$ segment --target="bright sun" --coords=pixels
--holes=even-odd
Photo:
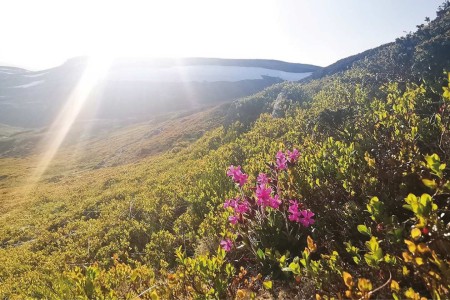
[[[112,57],[108,56],[95,56],[89,58],[83,74],[75,87],[67,99],[63,107],[55,120],[47,131],[47,138],[42,141],[45,150],[40,159],[33,175],[31,178],[32,183],[37,183],[49,166],[62,144],[84,106],[88,98],[90,93],[98,82],[106,75],[111,63]]]
[[[0,23],[5,24],[14,24],[14,29],[3,33],[13,34],[16,47],[14,51],[7,49],[2,50],[2,56],[4,51],[10,51],[9,56],[19,58],[24,67],[34,69],[43,69],[60,65],[69,58],[79,56],[137,57],[207,57],[240,58],[260,56],[259,50],[255,53],[255,48],[265,52],[271,49],[280,49],[283,37],[283,31],[277,29],[278,23],[269,21],[277,16],[276,2],[271,1],[262,5],[256,0],[241,1],[231,0],[224,2],[205,0],[179,1],[172,0],[124,1],[91,1],[83,0],[70,2],[64,1],[43,0],[43,1],[27,3],[27,10],[23,10],[20,5],[10,5],[26,22],[17,22],[8,15]],[[43,11],[42,7],[51,7],[52,13]],[[276,36],[277,40],[273,38],[267,43],[267,36]],[[16,38],[23,35],[28,37],[23,40]],[[248,11],[256,11],[249,15]]]

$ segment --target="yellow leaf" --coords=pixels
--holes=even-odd
[[[372,282],[371,284],[370,280],[364,278],[360,278],[359,280],[358,278],[358,289],[363,292],[368,292],[372,290]]]
[[[436,189],[437,185],[435,181],[433,180],[426,179],[422,179],[423,184],[428,187],[432,189]]]
[[[272,285],[272,281],[264,281],[263,284],[264,288],[267,289],[272,289],[273,283]]]
[[[405,262],[411,262],[412,260],[412,259],[411,255],[407,252],[403,252],[402,255]]]
[[[410,272],[408,268],[405,266],[403,266],[402,273],[404,276],[408,276]]]
[[[343,279],[346,286],[350,289],[351,289],[354,284],[353,281],[351,274],[348,274],[350,273],[344,271],[342,277],[343,275]]]
[[[437,280],[441,280],[441,276],[439,276],[436,272],[432,271],[429,271],[429,275],[436,279]]]
[[[417,246],[417,251],[418,249],[419,253],[425,253],[430,251],[430,250],[427,245],[423,243],[419,243]]]
[[[420,295],[417,293],[411,288],[409,288],[404,294],[407,299],[414,300],[418,300],[420,299]]]
[[[152,293],[150,295],[151,299],[154,300],[158,300],[160,299],[156,291],[152,291]]]
[[[400,291],[400,287],[397,281],[393,280],[392,279],[390,286],[390,287],[392,291],[398,292]]]
[[[345,292],[345,296],[348,298],[352,298],[352,294],[350,290],[346,290]]]
[[[365,154],[364,158],[368,164],[369,167],[374,167],[376,163],[375,159],[371,158],[369,154],[367,153],[369,152],[365,152]]]
[[[236,293],[236,298],[239,299],[245,299],[246,295],[246,292],[242,289],[238,289]]]
[[[427,220],[424,218],[420,216],[418,216],[418,223],[416,224],[416,228],[423,228],[427,226]]]
[[[408,248],[408,249],[411,253],[415,253],[416,249],[416,247],[415,243],[409,240],[404,240],[405,244],[407,244]]]
[[[316,294],[315,297],[316,300],[322,300],[322,297],[318,294]]]
[[[411,237],[415,240],[416,240],[421,236],[421,232],[420,229],[416,228],[414,228],[411,232]]]
[[[423,259],[420,257],[416,257],[415,260],[416,264],[419,265],[419,266],[424,264]]]
[[[311,252],[315,252],[317,248],[317,247],[313,240],[309,235],[307,238],[307,244],[308,248]]]

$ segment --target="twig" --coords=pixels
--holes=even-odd
[[[384,284],[377,288],[369,292],[368,293],[369,296],[385,287],[386,286],[391,282],[392,278],[391,272],[389,270],[389,278]],[[364,298],[359,298],[362,299]]]
[[[140,299],[140,297],[150,291],[157,286],[155,285],[157,284],[154,285],[150,287],[144,291],[142,292],[133,299],[137,300],[135,299]]]

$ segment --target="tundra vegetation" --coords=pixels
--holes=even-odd
[[[321,75],[301,82],[276,84],[257,94],[217,108],[226,117],[216,119],[201,136],[176,147],[170,146],[145,158],[102,168],[88,168],[78,173],[41,181],[26,197],[20,194],[25,184],[18,179],[33,157],[1,159],[2,206],[5,210],[0,217],[0,294],[3,299],[41,298],[46,299],[241,299],[260,297],[335,299],[448,299],[450,295],[450,76],[450,11],[447,3],[438,10],[436,19],[418,27],[417,31],[395,41],[321,70]],[[56,160],[60,169],[70,163],[76,169],[76,160],[67,162],[61,154]],[[272,115],[274,103],[281,92],[283,100]],[[59,168],[52,167],[44,179],[59,173]],[[192,121],[187,117],[182,127]]]

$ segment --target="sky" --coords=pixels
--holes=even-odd
[[[18,66],[36,70],[54,67],[75,56],[120,57],[204,57],[273,59],[326,66],[340,59],[386,43],[415,30],[415,26],[424,22],[425,16],[434,19],[436,10],[443,0],[178,0],[148,0],[144,1],[128,0],[124,1],[80,0],[73,1],[59,0],[0,0],[0,64]]]

